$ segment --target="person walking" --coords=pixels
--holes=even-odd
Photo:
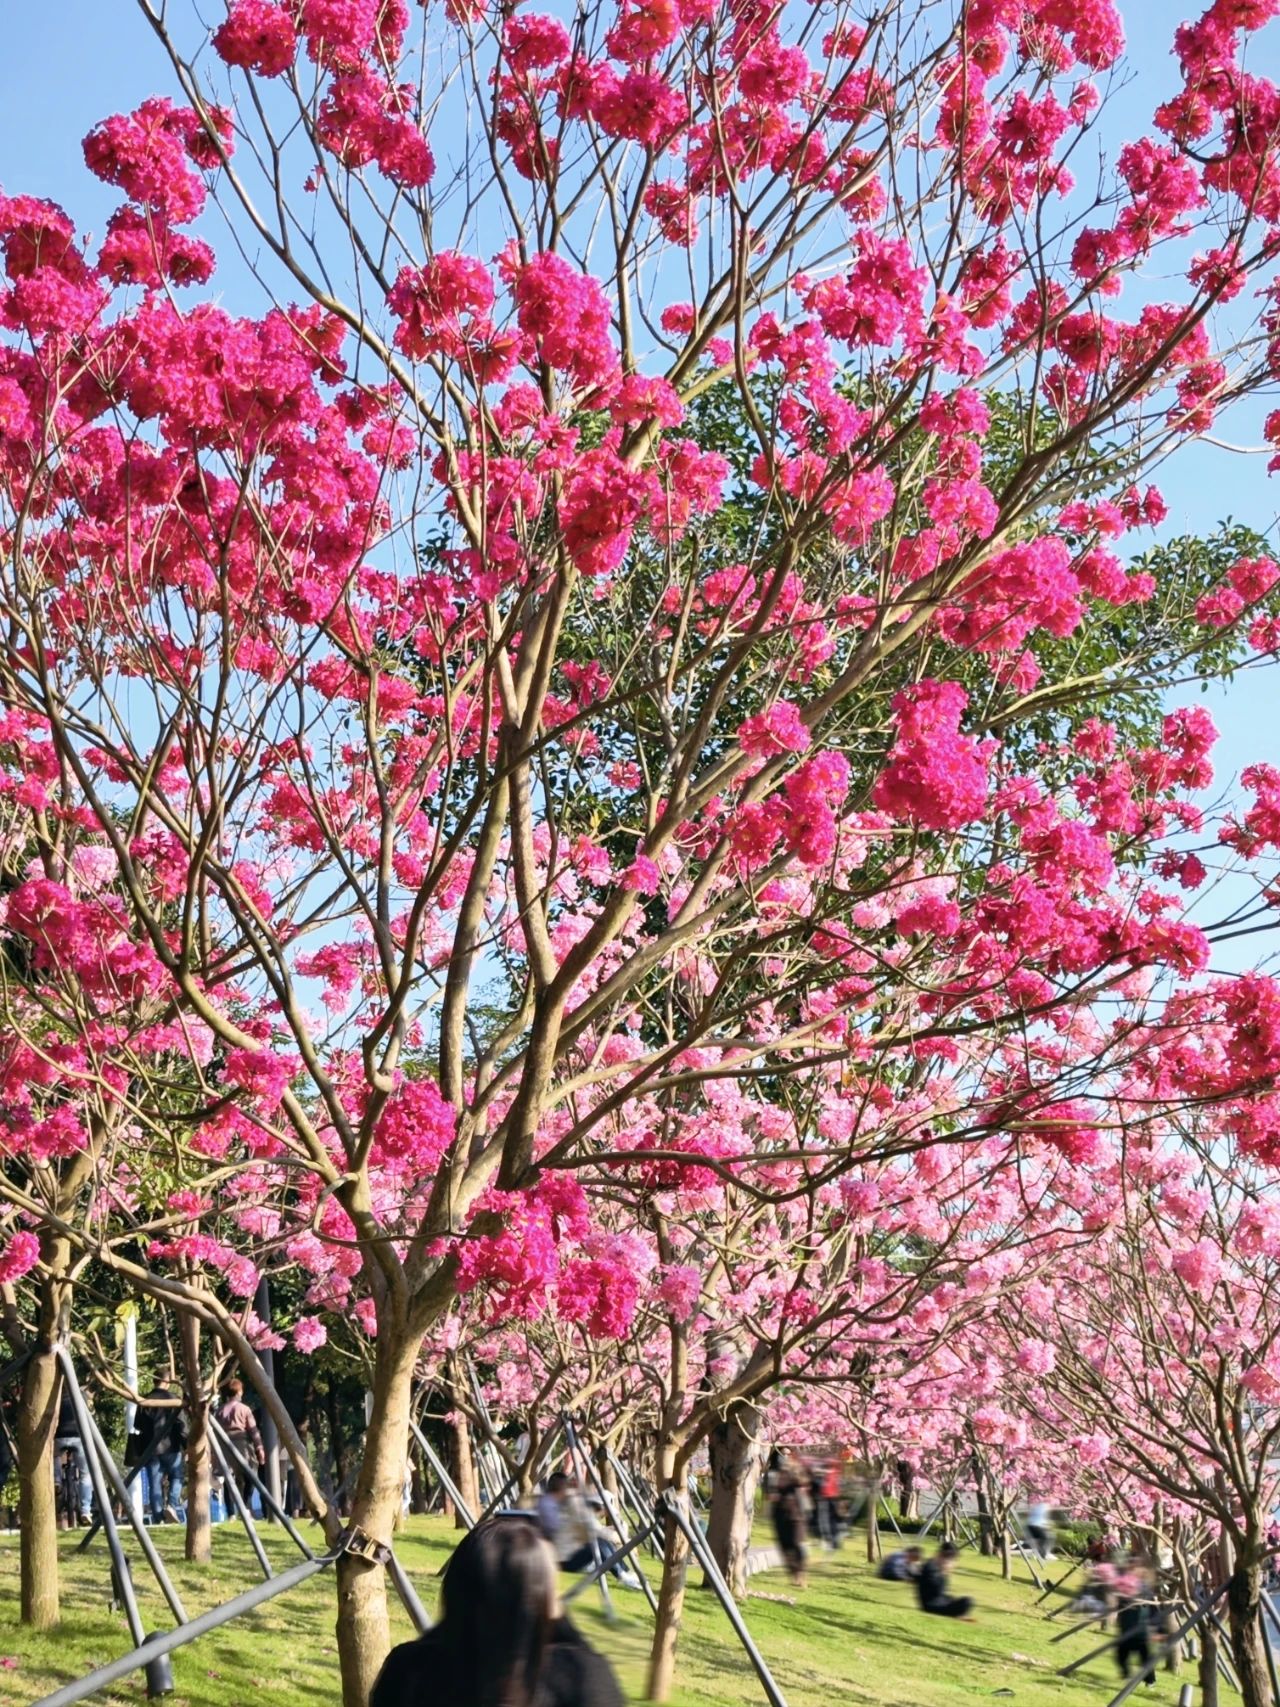
[[[1028,1536],[1041,1560],[1048,1561],[1054,1559],[1053,1546],[1054,1537],[1051,1522],[1050,1508],[1047,1503],[1039,1499],[1029,1502],[1026,1526]]]
[[[152,1388],[139,1405],[133,1433],[133,1456],[142,1466],[152,1524],[183,1522],[184,1458],[187,1441],[186,1421],[181,1398],[174,1392],[171,1377],[161,1374],[156,1377]]]
[[[971,1613],[973,1603],[970,1597],[950,1595],[949,1580],[958,1549],[950,1542],[944,1541],[934,1556],[923,1563],[916,1580],[918,1598],[922,1610],[930,1614],[967,1620]]]
[[[793,1582],[798,1589],[806,1586],[808,1512],[804,1485],[789,1459],[782,1455],[774,1475],[770,1510],[778,1545]]]
[[[93,1486],[78,1417],[68,1385],[64,1382],[62,1386],[55,1440],[55,1478],[60,1474],[59,1466],[65,1454],[72,1457],[77,1484],[77,1519],[81,1527],[90,1527],[92,1520]],[[71,1514],[67,1512],[67,1519],[71,1522]]]
[[[265,1467],[265,1450],[254,1413],[244,1400],[242,1381],[233,1377],[224,1382],[220,1390],[220,1403],[215,1413],[217,1420],[235,1451],[247,1466]],[[227,1467],[233,1474],[247,1507],[251,1507],[253,1488],[249,1475],[232,1460]]]
[[[524,1517],[504,1516],[484,1521],[462,1539],[446,1567],[442,1588],[442,1617],[425,1635],[392,1649],[374,1686],[369,1707],[623,1707],[623,1696],[607,1661],[586,1642],[564,1614],[557,1597],[554,1555],[535,1523]]]

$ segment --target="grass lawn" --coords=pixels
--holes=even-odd
[[[754,1576],[744,1615],[791,1707],[829,1707],[845,1701],[884,1707],[962,1707],[994,1699],[1023,1707],[1104,1707],[1117,1686],[1109,1656],[1064,1681],[1053,1670],[1097,1638],[1082,1636],[1051,1648],[1048,1640],[1063,1624],[1045,1619],[1019,1563],[1021,1582],[1003,1583],[996,1562],[961,1554],[954,1587],[978,1600],[975,1625],[922,1617],[907,1586],[879,1582],[865,1562],[861,1535],[836,1556],[816,1554],[808,1591],[796,1597],[782,1572]],[[251,1615],[206,1636],[175,1655],[176,1707],[245,1707],[258,1700],[282,1707],[330,1707],[338,1701],[331,1579],[325,1573]],[[100,1538],[86,1557],[74,1554],[75,1535],[63,1536],[63,1627],[51,1635],[34,1635],[18,1626],[18,1537],[0,1535],[0,1707],[25,1707],[53,1689],[128,1649],[124,1614],[111,1613],[107,1555]],[[676,1707],[763,1707],[763,1694],[713,1595],[691,1590],[682,1635]],[[180,1529],[157,1531],[189,1615],[240,1592],[260,1577],[242,1533],[228,1524],[215,1530],[212,1568],[183,1564]],[[612,1658],[632,1698],[640,1700],[650,1618],[638,1591],[616,1591],[619,1621],[612,1629],[604,1622],[599,1594],[593,1589],[574,1603],[573,1614],[585,1633]],[[412,1519],[397,1548],[429,1609],[435,1609],[435,1576],[453,1542],[453,1531],[439,1519]],[[168,1612],[133,1544],[127,1545],[149,1628],[168,1628]],[[96,1698],[99,1702],[140,1703],[146,1699],[142,1678],[136,1677]],[[1167,1707],[1177,1699],[1177,1680],[1164,1672],[1140,1698]],[[285,1536],[263,1530],[268,1550],[282,1568],[299,1557]]]

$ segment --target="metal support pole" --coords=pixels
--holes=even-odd
[[[612,1448],[607,1448],[608,1457],[614,1473],[628,1499],[633,1522],[643,1523],[648,1512],[653,1509],[653,1501],[646,1503],[637,1490],[635,1483],[629,1471]],[[662,1558],[662,1548],[659,1542],[657,1530],[653,1529],[650,1533],[649,1548],[655,1558]]]
[[[1108,1608],[1089,1616],[1074,1625],[1059,1632],[1050,1638],[1050,1645],[1056,1645],[1093,1626],[1108,1619],[1111,1615],[1111,1609]]]
[[[441,1460],[417,1422],[411,1418],[410,1428],[438,1481],[455,1505],[468,1530],[475,1527],[477,1519],[461,1495]]]
[[[630,1555],[648,1539],[655,1527],[655,1521],[651,1520],[643,1530],[635,1534],[626,1542],[610,1552],[602,1561],[576,1583],[561,1597],[564,1604],[568,1604],[593,1585],[598,1576]],[[648,1599],[656,1615],[656,1601],[649,1587]],[[648,1588],[647,1581],[641,1573],[641,1581]]]
[[[385,1567],[407,1612],[419,1635],[424,1634],[432,1627],[432,1622],[402,1565],[392,1550],[388,1547],[388,1556],[385,1562]]]
[[[216,1433],[210,1428],[208,1437],[212,1455],[223,1480],[223,1485],[241,1522],[261,1568],[265,1579],[272,1579],[274,1572],[257,1532],[251,1513],[225,1456]]]
[[[242,1471],[259,1494],[265,1510],[269,1509],[306,1557],[314,1557],[313,1550],[271,1492],[262,1482],[253,1467],[236,1448],[216,1417],[211,1416],[209,1420],[210,1433],[217,1433],[224,1461]]]
[[[113,1511],[111,1507],[105,1476],[93,1445],[91,1420],[68,1351],[64,1345],[58,1344],[56,1354],[76,1417],[94,1491],[100,1512],[132,1637],[136,1646],[141,1646],[146,1637]]]
[[[1035,1586],[1039,1589],[1044,1589],[1044,1581],[1024,1541],[1016,1533],[1010,1524],[1006,1523],[1006,1532],[1027,1567]]]
[[[786,1707],[786,1702],[767,1664],[756,1645],[726,1584],[700,1528],[689,1516],[672,1490],[665,1490],[664,1497],[665,1511],[681,1530],[698,1560],[746,1652],[764,1689],[771,1707]]]
[[[298,1585],[331,1563],[337,1555],[302,1561],[291,1569],[170,1631],[148,1638],[122,1657],[99,1668],[88,1676],[69,1683],[37,1702],[34,1707],[72,1707],[134,1672],[148,1667],[156,1660]]]
[[[1081,1568],[1084,1560],[1076,1560],[1068,1571],[1055,1582],[1049,1582],[1035,1602],[1037,1606],[1059,1589]]]
[[[183,1604],[149,1533],[129,1497],[127,1487],[104,1441],[95,1419],[88,1413],[88,1421],[92,1434],[92,1449],[135,1534],[164,1597],[178,1623],[188,1622]]]

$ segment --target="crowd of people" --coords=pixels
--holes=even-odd
[[[130,1481],[141,1485],[143,1516],[153,1524],[185,1522],[185,1491],[188,1426],[185,1400],[173,1377],[161,1372],[136,1406],[133,1424],[126,1437],[123,1462]],[[266,1452],[255,1414],[245,1401],[242,1381],[233,1377],[223,1383],[212,1411],[234,1453],[227,1455],[227,1476],[217,1467],[211,1476],[211,1503],[214,1522],[234,1513],[234,1498],[226,1482],[233,1476],[244,1503],[261,1513],[249,1471],[260,1473],[266,1462]],[[59,1484],[63,1523],[88,1528],[94,1521],[95,1496],[93,1479],[79,1416],[69,1388],[64,1383],[60,1396],[54,1446],[54,1477]],[[6,1455],[12,1464],[12,1448]]]
[[[796,1587],[805,1587],[810,1533],[816,1528],[819,1541],[832,1552],[839,1549],[850,1524],[851,1508],[844,1464],[837,1458],[807,1460],[779,1446],[770,1455],[764,1477],[764,1493],[779,1551]]]

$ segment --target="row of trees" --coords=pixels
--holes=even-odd
[[[86,137],[86,166],[123,198],[95,242],[61,208],[17,194],[0,200],[2,1014],[6,1326],[26,1363],[20,1425],[26,1615],[56,1617],[51,1469],[57,1381],[52,1351],[89,1279],[175,1310],[191,1391],[207,1376],[210,1335],[253,1381],[331,1542],[343,1528],[255,1346],[259,1277],[288,1277],[298,1349],[357,1333],[372,1398],[350,1518],[384,1540],[398,1511],[415,1382],[440,1381],[459,1342],[516,1324],[548,1345],[530,1395],[614,1404],[677,1498],[704,1444],[744,1468],[762,1405],[807,1394],[885,1452],[905,1371],[971,1383],[957,1421],[1023,1364],[966,1353],[1042,1296],[1027,1343],[1063,1344],[1010,1425],[1078,1445],[1082,1414],[1148,1344],[1136,1287],[1148,1264],[1205,1323],[1239,1287],[1227,1258],[1202,1298],[1185,1271],[1235,1199],[1169,1210],[1161,1157],[1249,1197],[1274,1160],[1277,986],[1212,974],[1214,942],[1270,928],[1278,777],[1259,764],[1238,823],[1207,806],[1214,730],[1192,687],[1275,657],[1280,570],[1243,529],[1150,547],[1166,509],[1151,474],[1274,372],[1280,99],[1245,63],[1272,0],[1219,0],[1176,36],[1176,74],[1147,140],[1116,146],[1099,86],[1124,46],[1112,0],[941,0],[936,4],[587,3],[560,16],[450,3],[443,18],[391,0],[234,0],[207,40],[194,9],[139,0],[173,88]],[[1123,1464],[1143,1488],[1183,1451],[1207,1490],[1163,1490],[1231,1531],[1256,1585],[1258,1515],[1189,1417]],[[389,1642],[383,1571],[351,1553],[336,1568],[344,1703],[363,1707]],[[650,1693],[669,1690],[688,1560],[669,1526]],[[233,291],[273,299],[239,317],[211,298],[210,201],[234,234]],[[1232,1379],[1261,1383],[1267,1309],[1233,1303]],[[1204,1353],[1185,1351],[1186,1376],[1133,1395],[1133,1412],[1190,1402]]]

